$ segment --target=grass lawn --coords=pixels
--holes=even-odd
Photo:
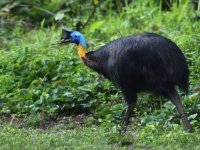
[[[164,128],[159,126],[145,126],[147,127],[135,126],[130,127],[126,133],[121,134],[116,130],[116,126],[109,128],[105,128],[96,126],[90,127],[82,127],[74,129],[69,129],[67,125],[63,124],[58,124],[45,130],[41,129],[21,128],[11,125],[5,125],[1,125],[0,134],[0,140],[1,150],[12,150],[10,149],[19,150],[25,149],[29,150],[62,149],[86,149],[84,150],[93,149],[105,150],[110,149],[142,149],[146,150],[148,149],[152,149],[181,150],[196,150],[200,149],[200,131],[198,130],[193,133],[187,133],[183,131],[181,126]]]

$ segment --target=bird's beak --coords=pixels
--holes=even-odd
[[[64,28],[62,30],[62,35],[61,39],[60,44],[69,42],[73,42],[71,40],[71,37],[70,36],[73,31],[68,30]]]

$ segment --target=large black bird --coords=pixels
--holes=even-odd
[[[192,131],[192,127],[189,121],[183,108],[182,103],[178,94],[175,88],[177,86],[184,91],[188,90],[188,80],[189,73],[188,68],[185,57],[181,51],[175,43],[168,39],[160,35],[153,33],[143,33],[138,35],[121,38],[110,42],[96,51],[88,52],[87,54],[86,47],[86,41],[84,37],[80,32],[63,29],[64,37],[61,41],[61,43],[71,42],[77,44],[78,53],[85,65],[97,72],[105,76],[105,77],[118,85],[122,92],[128,105],[128,107],[122,123],[123,126],[127,126],[133,109],[136,105],[138,92],[151,92],[162,95],[168,98],[176,107],[181,117],[186,131]]]

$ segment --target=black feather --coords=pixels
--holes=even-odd
[[[192,128],[186,116],[184,111],[178,94],[175,89],[175,86],[177,86],[184,91],[188,90],[188,79],[189,73],[188,68],[185,57],[181,51],[175,43],[168,39],[164,37],[154,33],[145,33],[138,35],[134,36],[130,36],[112,41],[96,51],[90,52],[85,55],[89,59],[83,62],[89,67],[99,73],[103,75],[110,80],[118,85],[121,89],[124,95],[126,101],[128,105],[128,109],[123,122],[124,125],[127,125],[131,113],[133,108],[136,104],[137,100],[137,93],[140,92],[145,92],[145,91],[157,93],[168,97],[177,108],[181,116],[186,129],[191,132]]]
[[[188,75],[189,73],[187,65],[186,60],[180,49],[170,40],[154,33],[144,33],[142,34],[118,39],[107,44],[101,48],[99,50],[87,53],[87,57],[92,61],[85,65],[87,65],[91,68],[117,84],[121,88],[125,87],[137,91],[143,91],[162,92],[169,86],[179,86],[182,90],[187,91],[188,85]]]

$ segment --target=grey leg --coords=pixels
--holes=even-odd
[[[176,90],[174,89],[173,91],[168,93],[170,101],[175,105],[180,115],[186,131],[191,132],[192,132],[192,127],[189,121],[183,108],[183,106],[180,98]]]
[[[127,102],[128,107],[122,122],[122,129],[125,133],[128,123],[129,123],[129,118],[130,120],[131,115],[133,112],[133,110],[136,106],[137,101],[137,97],[135,93],[131,93],[131,92],[129,93],[124,93],[125,97],[125,101]]]
[[[134,105],[134,103],[129,103],[128,106],[127,110],[123,119],[122,124],[123,126],[127,126],[129,122],[129,120],[133,111]]]

